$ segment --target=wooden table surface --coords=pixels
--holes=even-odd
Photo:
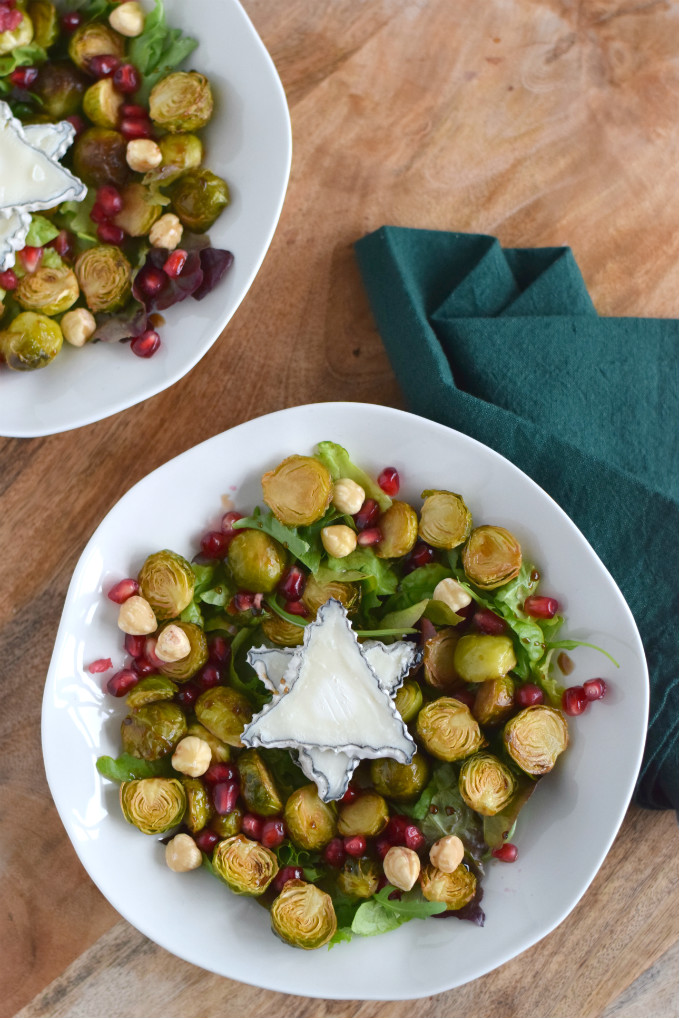
[[[126,924],[89,881],[62,827],[44,779],[40,743],[41,692],[69,579],[88,536],[122,493],[156,466],[216,433],[263,413],[306,402],[341,398],[402,407],[404,402],[373,323],[353,255],[353,241],[384,223],[494,233],[507,246],[571,245],[601,315],[675,316],[677,295],[676,4],[663,0],[246,0],[246,8],[274,59],[289,98],[295,150],[289,189],[274,241],[254,285],[221,338],[184,380],[138,407],[73,432],[40,439],[0,441],[2,584],[0,591],[0,625],[3,720],[0,741],[0,836],[2,871],[0,1002],[7,1016],[506,1017],[677,1017],[677,828],[674,814],[631,808],[600,873],[574,912],[547,938],[498,970],[455,991],[408,1002],[329,1002],[270,993],[210,974],[170,956]]]

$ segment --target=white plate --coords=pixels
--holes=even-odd
[[[179,957],[228,977],[292,994],[345,999],[404,999],[434,994],[480,976],[517,955],[551,931],[574,908],[598,870],[624,816],[640,764],[647,719],[647,674],[642,646],[630,611],[608,572],[568,517],[537,485],[501,456],[462,434],[404,412],[375,405],[328,403],[287,409],[238,426],[178,456],[135,485],[108,514],[86,546],[70,585],[45,688],[43,711],[43,750],[49,784],[61,818],[88,873],[114,907],[142,932]],[[201,535],[219,520],[222,494],[234,496],[236,507],[245,511],[261,500],[260,475],[292,452],[310,453],[316,441],[339,441],[374,477],[388,463],[400,469],[403,497],[417,503],[424,487],[450,488],[465,495],[476,523],[502,523],[518,537],[526,555],[542,569],[544,593],[558,597],[567,619],[565,635],[604,646],[620,664],[618,671],[598,652],[583,648],[570,653],[576,664],[571,684],[602,675],[610,684],[607,697],[570,722],[571,746],[525,808],[515,838],[521,854],[514,865],[491,862],[484,884],[485,928],[455,919],[410,922],[395,932],[309,953],[287,947],[269,932],[268,914],[249,899],[232,895],[203,870],[176,876],[165,867],[162,844],[122,821],[115,785],[101,779],[94,766],[98,754],[119,754],[119,725],[126,706],[101,693],[102,677],[91,677],[83,667],[96,658],[111,656],[117,669],[123,662],[116,607],[103,594],[120,577],[135,575],[148,553],[167,547],[191,557]]]
[[[162,391],[183,377],[205,354],[230,320],[251,285],[270,244],[279,217],[287,185],[291,158],[291,127],[285,95],[272,60],[238,0],[164,0],[169,24],[198,39],[199,45],[184,66],[202,71],[210,78],[216,100],[214,116],[202,135],[206,145],[205,166],[227,179],[232,201],[209,232],[212,245],[232,251],[234,264],[210,295],[199,302],[190,298],[163,313],[166,323],[161,330],[163,346],[150,360],[135,358],[127,345],[99,343],[76,349],[65,343],[56,361],[40,371],[21,373],[2,370],[2,397],[0,401],[0,435],[27,437],[55,434],[105,418]]]

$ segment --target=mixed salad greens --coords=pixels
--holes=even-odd
[[[556,650],[577,644],[559,637],[562,620],[556,598],[540,594],[540,569],[526,561],[515,537],[501,525],[475,524],[462,496],[448,490],[425,490],[418,508],[399,498],[400,473],[390,466],[374,481],[334,442],[320,442],[311,456],[293,454],[262,476],[263,504],[246,516],[230,509],[218,529],[205,534],[193,562],[170,550],[154,551],[141,566],[138,577],[121,579],[107,595],[116,604],[130,662],[106,680],[106,691],[128,702],[121,728],[122,754],[97,760],[100,774],[119,783],[123,816],[144,833],[162,837],[167,865],[178,873],[204,866],[236,894],[251,896],[270,910],[272,930],[289,945],[309,949],[392,930],[413,919],[455,917],[481,925],[483,878],[490,859],[513,862],[519,851],[511,839],[520,809],[569,744],[567,718],[603,696],[607,685],[599,678],[563,691],[550,668]],[[304,662],[314,678],[320,660],[311,661],[312,630],[318,643],[332,612],[352,631],[348,641],[363,663],[371,659],[377,697],[385,699],[414,749],[406,763],[384,753],[379,733],[353,760],[339,715],[335,743],[326,741],[269,746],[247,738],[257,722],[301,685]],[[309,768],[309,755],[333,765],[339,754],[349,763],[346,779],[333,797]],[[353,678],[336,665],[343,698],[351,702]],[[381,670],[388,659],[397,665],[397,681],[387,688]],[[109,658],[90,664],[92,673],[113,668]],[[341,660],[339,646],[332,645],[327,661]],[[299,701],[299,730],[307,708]]]

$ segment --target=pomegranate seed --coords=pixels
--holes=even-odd
[[[62,257],[68,257],[74,255],[75,245],[75,240],[73,235],[66,229],[61,229],[55,238],[50,241],[47,246],[53,249]]]
[[[559,603],[555,598],[540,596],[528,596],[524,602],[523,609],[526,614],[535,618],[550,619],[554,617],[559,608]]]
[[[291,614],[303,617],[307,617],[308,613],[307,607],[300,601],[290,601],[285,603],[285,610]]]
[[[399,493],[400,481],[399,474],[396,468],[390,466],[385,468],[380,474],[377,481],[381,489],[390,497],[394,497]]]
[[[135,635],[125,634],[124,645],[126,652],[134,658],[137,658],[143,656],[145,644],[145,637],[142,635]]]
[[[89,215],[91,220],[99,225],[107,223],[109,220],[109,214],[99,203],[95,201]]]
[[[542,704],[544,701],[544,693],[539,686],[531,683],[527,683],[519,687],[515,695],[516,703],[522,707],[526,707],[537,704]]]
[[[74,128],[76,137],[86,129],[87,125],[85,121],[81,116],[74,114],[65,118]]]
[[[92,56],[87,64],[90,72],[99,79],[113,76],[114,71],[120,66],[120,59],[112,53]]]
[[[237,771],[234,766],[228,763],[218,762],[210,765],[207,771],[203,774],[202,779],[209,783],[225,783],[233,780],[237,778]]]
[[[152,125],[150,119],[136,118],[129,117],[122,120],[119,129],[120,132],[126,140],[130,140],[142,138],[151,138],[153,133]]]
[[[212,799],[216,812],[221,815],[227,814],[234,810],[240,791],[239,785],[236,781],[232,780],[227,782],[219,782],[214,784],[212,788]]]
[[[138,674],[131,669],[125,668],[115,673],[106,683],[106,689],[108,693],[115,697],[123,697],[136,685],[139,679]]]
[[[193,837],[196,844],[203,853],[210,855],[216,846],[220,841],[220,836],[210,829],[203,829]]]
[[[123,202],[121,194],[115,186],[106,184],[100,187],[96,193],[96,204],[102,211],[106,217],[111,217],[120,212],[123,206]]]
[[[252,593],[246,592],[238,592],[231,601],[237,613],[246,612],[254,608],[255,597]]]
[[[285,840],[286,832],[284,822],[280,819],[267,819],[263,824],[260,840],[265,847],[272,849],[279,846]]]
[[[436,550],[422,540],[417,541],[407,558],[404,564],[404,568],[405,572],[410,572],[415,569],[433,562],[436,556]]]
[[[222,516],[221,523],[221,529],[224,533],[233,537],[241,529],[234,529],[233,526],[237,521],[243,519],[243,515],[235,511],[229,511]]]
[[[181,249],[175,249],[168,257],[163,266],[163,270],[169,277],[174,278],[179,277],[186,263],[187,257],[187,252]]]
[[[604,680],[600,678],[595,678],[584,682],[583,688],[588,701],[594,701],[603,698],[607,690],[607,686]]]
[[[21,24],[23,20],[23,14],[20,10],[15,10],[4,7],[0,14],[0,31],[15,31]]]
[[[123,104],[121,110],[122,118],[143,119],[149,119],[149,111],[144,107],[139,105],[129,104]]]
[[[565,713],[572,716],[576,716],[582,714],[588,706],[589,700],[583,686],[573,686],[565,690],[562,695],[562,707]]]
[[[200,543],[201,550],[204,555],[211,559],[221,559],[226,555],[231,538],[220,531],[210,531],[203,536]]]
[[[184,684],[176,696],[176,701],[182,708],[189,709],[194,705],[201,692],[201,688],[193,682],[189,682]]]
[[[418,827],[414,824],[410,824],[406,826],[404,837],[404,842],[407,847],[417,852],[421,850],[425,845],[426,841],[424,836]]]
[[[475,694],[471,691],[465,688],[460,689],[455,691],[452,696],[457,700],[464,704],[471,709],[474,704],[475,698]]]
[[[34,66],[23,66],[17,68],[10,73],[9,77],[12,84],[18,88],[25,89],[29,89],[34,84],[38,77],[38,68]]]
[[[483,607],[479,607],[474,613],[472,619],[475,626],[480,633],[496,635],[504,633],[507,628],[505,621],[492,611]]]
[[[352,516],[358,530],[361,531],[373,526],[377,521],[380,515],[380,508],[378,504],[375,500],[369,498],[365,500],[357,514]]]
[[[344,804],[348,804],[353,802],[357,798],[358,794],[356,789],[351,786],[350,785],[340,799],[340,803]]]
[[[137,356],[143,358],[149,358],[157,352],[161,345],[161,340],[159,335],[154,329],[147,329],[132,340],[131,345],[132,352]]]
[[[500,847],[493,850],[492,855],[497,859],[504,862],[509,863],[516,861],[518,854],[518,850],[517,846],[511,843],[505,843]]]
[[[140,269],[135,278],[135,286],[145,295],[149,297],[155,296],[166,283],[166,275],[159,269],[150,265],[145,265]]]
[[[219,670],[213,665],[208,664],[201,671],[198,678],[198,685],[202,691],[219,685],[221,678]]]
[[[298,866],[287,866],[279,870],[272,883],[272,887],[278,892],[281,892],[284,886],[288,881],[295,880],[299,880],[303,879],[303,869]]]
[[[364,855],[366,850],[366,838],[361,835],[344,838],[344,849],[347,854],[353,857],[360,857]]]
[[[18,257],[24,269],[28,273],[32,273],[37,269],[42,259],[43,251],[42,247],[27,246],[18,252]]]
[[[242,826],[242,831],[245,835],[254,840],[259,841],[262,835],[263,819],[259,816],[251,813],[247,813],[243,815]]]
[[[365,547],[374,545],[382,540],[382,534],[379,528],[369,528],[358,533],[357,540],[357,544]]]
[[[108,592],[107,596],[110,600],[118,604],[122,604],[131,596],[139,594],[140,589],[137,580],[133,578],[126,578],[116,583]]]
[[[97,228],[97,237],[103,244],[120,245],[125,238],[125,231],[121,228],[112,223],[105,222],[99,224]]]
[[[87,667],[87,671],[93,674],[103,673],[112,668],[112,660],[108,658],[106,659],[99,659],[94,661]]]
[[[132,667],[140,678],[152,675],[158,672],[158,667],[151,662],[144,656],[138,656],[133,659]]]
[[[13,290],[17,287],[18,279],[13,269],[8,269],[0,273],[0,287],[7,291]]]
[[[70,34],[78,28],[84,19],[83,15],[79,12],[73,11],[71,12],[67,12],[62,15],[60,20],[62,29],[67,33]]]
[[[164,660],[158,658],[155,653],[157,638],[153,635],[145,637],[144,655],[157,670],[161,669],[165,664]]]
[[[407,828],[410,824],[410,820],[405,816],[394,815],[390,819],[382,835],[385,839],[389,840],[392,845],[403,845]]]
[[[345,863],[346,855],[343,839],[339,837],[333,837],[323,851],[323,857],[326,863],[333,867],[340,868]]]
[[[214,661],[221,664],[228,662],[231,654],[230,646],[222,635],[216,635],[209,638],[208,643],[210,658]]]
[[[293,565],[284,573],[278,586],[278,591],[287,601],[292,602],[300,599],[304,591],[307,579],[305,574],[298,565]]]
[[[141,83],[141,77],[137,69],[132,64],[126,63],[121,65],[113,72],[112,81],[113,85],[116,91],[124,95],[135,93],[139,88]]]
[[[376,842],[376,852],[379,858],[383,860],[389,850],[394,845],[386,838],[381,836]]]

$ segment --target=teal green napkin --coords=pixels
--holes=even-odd
[[[385,227],[357,241],[356,254],[376,323],[411,411],[466,433],[504,455],[542,486],[565,510],[588,539],[618,583],[634,615],[644,644],[650,673],[651,705],[647,744],[634,799],[645,807],[678,809],[677,566],[678,503],[677,499],[678,323],[674,320],[598,317],[570,248],[503,249],[494,237]]]

